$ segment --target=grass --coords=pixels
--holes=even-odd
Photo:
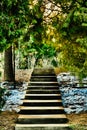
[[[79,125],[70,125],[70,128],[73,130],[87,130],[87,126]]]

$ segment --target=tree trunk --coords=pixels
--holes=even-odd
[[[14,80],[14,74],[13,70],[12,57],[12,46],[10,47],[6,50],[5,49],[4,60],[4,80],[7,81],[13,82]]]

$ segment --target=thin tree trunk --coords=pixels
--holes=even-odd
[[[12,46],[10,47],[6,50],[5,49],[4,60],[4,80],[7,81],[13,82],[14,80],[13,66],[12,61]]]

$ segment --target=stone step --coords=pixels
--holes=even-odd
[[[24,115],[29,114],[29,115],[32,114],[64,114],[65,113],[63,107],[29,107],[21,106],[19,114],[26,114]]]
[[[62,104],[62,100],[23,100],[23,106],[34,106],[32,107],[39,106],[39,107],[42,106],[51,106],[49,107],[54,106],[61,106]]]
[[[39,96],[43,97],[44,96],[48,96],[48,98],[52,96],[62,96],[59,94],[39,94],[35,93],[37,94],[25,94],[25,96],[33,96],[34,97]]]
[[[19,114],[18,120],[19,119],[41,119],[46,118],[44,119],[48,118],[47,119],[53,118],[51,119],[58,119],[59,117],[59,119],[63,118],[66,119],[66,115],[64,114],[55,114],[47,115],[49,114],[44,115],[40,114],[42,115],[25,115]]]
[[[70,130],[69,125],[67,124],[16,124],[15,129],[16,130]]]
[[[25,99],[34,100],[40,100],[38,99],[43,100],[49,100],[47,99],[52,100],[61,99],[61,97],[59,96],[52,96],[46,97],[48,96],[25,96]]]
[[[49,85],[54,86],[58,86],[58,82],[56,81],[51,81],[45,82],[37,81],[39,82],[32,81],[29,83],[31,87],[32,86],[34,85],[35,86],[44,86],[42,85],[47,86],[51,86]]]
[[[57,76],[53,73],[52,75],[51,73],[45,74],[36,74],[32,73],[32,76]]]
[[[58,109],[60,110],[53,110],[55,109],[51,110],[50,109],[48,110],[20,110],[19,114],[27,115],[27,114],[31,115],[34,114],[38,115],[43,114],[41,115],[48,114],[48,115],[55,114],[65,114],[64,110]]]
[[[38,75],[36,76],[32,76],[30,77],[35,77],[40,78],[38,77],[45,78],[43,77],[48,78],[56,78],[56,75],[45,75],[47,76],[42,75]]]
[[[24,102],[29,102],[27,103],[32,102],[38,102],[39,103],[46,102],[44,103],[48,102],[46,103],[54,102],[59,103],[57,102],[62,102],[62,100],[57,100],[59,99],[53,100],[48,100],[50,99],[46,100],[39,100],[41,99],[38,100],[34,99],[36,100],[32,100],[28,99],[30,100],[21,100]]]
[[[61,106],[57,107],[59,106],[53,107],[48,107],[46,106],[42,107],[34,106],[36,107],[31,107],[21,106],[20,109],[23,110],[49,110],[53,109],[57,110],[62,109],[63,110],[65,109]]]
[[[47,69],[35,69],[32,74],[31,79],[31,80],[29,83],[29,88],[28,86],[25,96],[25,100],[24,98],[22,106],[20,106],[20,110],[17,123],[15,127],[15,130],[68,130],[69,126],[67,123],[68,121],[66,117],[64,109],[62,105],[61,95],[59,89],[59,85],[57,81],[56,76],[53,69],[49,69],[45,68]]]
[[[42,123],[46,124],[50,123],[49,124],[53,123],[54,124],[58,123],[56,124],[61,123],[67,123],[67,119],[65,114],[49,114],[51,115],[47,114],[43,114],[35,115],[37,114],[33,115],[30,115],[26,114],[28,115],[19,114],[18,121],[18,123],[27,124],[40,124],[38,123],[42,124]]]
[[[49,100],[47,99],[52,100],[57,99],[61,99],[61,95],[59,94],[25,94],[25,99],[35,100],[33,99],[38,100]]]
[[[30,82],[31,81],[57,81],[56,76],[31,76]]]
[[[32,76],[39,76],[37,75],[42,76],[46,76],[51,75],[51,76],[55,75],[53,67],[52,69],[44,68],[39,68],[41,69],[37,68],[39,69],[34,69],[33,74],[32,72]]]
[[[26,94],[59,94],[60,92],[60,91],[56,89],[52,90],[54,89],[51,90],[49,89],[50,90],[46,90],[42,89],[44,90],[38,89],[30,89],[32,90],[28,90],[27,89]]]
[[[58,90],[59,89],[58,85],[56,86],[45,86],[47,85],[39,86],[41,85],[36,86],[38,85],[34,86],[36,85],[32,86],[34,85],[30,86],[26,89],[29,90],[35,89],[42,90],[49,90],[47,89],[51,90],[49,89],[54,89]]]
[[[27,114],[31,115],[34,114],[38,115],[43,114],[41,115],[48,114],[48,115],[55,114],[65,114],[65,111],[61,109],[57,110],[53,109],[53,110],[48,109],[50,110],[20,110],[19,114],[27,115]]]

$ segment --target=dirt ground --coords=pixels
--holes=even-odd
[[[1,112],[0,115],[0,130],[14,130],[15,123],[17,120],[18,115],[17,114],[15,111],[10,112],[8,111],[4,111],[6,112]]]
[[[17,117],[18,117],[17,113],[13,111],[12,112],[6,111],[5,112],[1,112],[0,115],[0,130],[16,130],[14,129],[15,127],[15,122],[17,121]],[[71,114],[67,115],[67,117],[69,121],[70,127],[74,130],[87,130],[87,113],[83,113],[81,114]]]
[[[68,114],[67,117],[69,121],[68,123],[69,123],[71,128],[74,130],[87,130],[87,113],[82,113],[78,114]]]

